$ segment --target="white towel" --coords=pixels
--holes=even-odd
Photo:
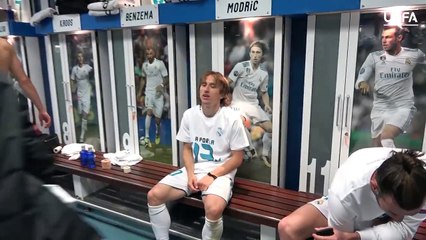
[[[111,164],[115,165],[124,166],[131,166],[136,164],[142,160],[143,158],[139,155],[130,153],[129,151],[123,150],[124,151],[119,151],[115,153],[105,153],[103,156],[111,161]]]
[[[120,13],[120,10],[119,9],[115,9],[113,10],[97,11],[91,10],[87,13],[91,16],[103,16],[116,15]]]
[[[70,156],[69,160],[75,160],[79,158],[80,157],[80,153],[82,146],[85,146],[86,151],[90,146],[95,152],[93,145],[82,143],[72,143],[66,145],[62,148],[61,153],[65,155]]]
[[[130,7],[134,7],[138,5],[133,1],[131,0],[113,0],[109,1],[95,2],[88,5],[87,7],[89,11],[98,11],[113,10]]]
[[[36,13],[31,17],[30,21],[30,25],[32,26],[36,25],[46,18],[51,17],[57,12],[55,9],[51,8],[46,8]]]
[[[89,3],[87,7],[89,11],[99,11],[112,10],[119,9],[118,1],[114,0],[110,1],[100,2],[95,2],[90,4]]]

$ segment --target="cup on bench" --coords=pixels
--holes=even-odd
[[[130,173],[131,171],[131,167],[129,166],[122,166],[123,172],[126,173]]]
[[[100,161],[102,162],[101,163],[102,169],[111,169],[111,161],[108,159],[104,159]]]

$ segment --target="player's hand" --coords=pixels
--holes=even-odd
[[[272,109],[270,105],[265,105],[264,109],[266,113],[267,112],[268,113],[272,113]]]
[[[369,93],[370,89],[370,87],[368,83],[366,82],[360,82],[359,85],[359,90],[360,90],[362,95],[367,95]]]
[[[198,181],[198,187],[200,191],[204,191],[207,190],[209,186],[213,183],[214,179],[211,177],[207,175],[205,176]]]
[[[320,234],[314,233],[313,232],[312,237],[316,240],[360,240],[360,236],[358,233],[354,232],[355,233],[345,232],[339,231],[335,229],[333,229],[333,235],[327,236],[321,236]],[[321,232],[319,231],[324,230],[329,228],[331,227],[323,227],[321,228],[315,228],[316,233],[317,232]]]
[[[40,111],[39,116],[40,123],[43,127],[48,128],[49,128],[51,124],[51,118],[49,114],[45,111],[41,112]]]
[[[156,90],[157,93],[163,93],[164,87],[161,83],[160,85],[157,85]]]
[[[199,187],[197,181],[198,183],[197,177],[193,174],[189,176],[188,177],[188,186],[191,191],[196,192],[200,191]]]

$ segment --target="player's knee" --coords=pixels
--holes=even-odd
[[[156,206],[161,204],[164,203],[162,196],[162,191],[156,186],[155,186],[147,193],[148,204],[152,206]]]
[[[219,219],[222,215],[224,209],[223,208],[220,204],[205,203],[205,207],[204,205],[206,217],[209,219],[216,220],[214,219]]]
[[[279,221],[278,226],[278,230],[280,238],[281,239],[293,239],[293,237],[297,235],[297,229],[294,223],[294,221],[292,221],[287,217],[284,218]]]

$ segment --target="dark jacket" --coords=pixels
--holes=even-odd
[[[23,153],[21,136],[22,132],[21,125],[18,114],[16,97],[10,85],[0,81],[0,197],[0,239],[33,240],[64,240],[101,239],[95,230],[84,222],[73,209],[65,205],[42,186],[41,182],[23,169]],[[0,72],[0,78],[5,76]]]

